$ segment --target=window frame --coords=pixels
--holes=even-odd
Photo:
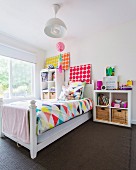
[[[0,54],[0,56],[4,58],[8,58],[9,60],[9,64],[8,62],[9,66],[9,71],[8,69],[9,75],[9,98],[4,98],[3,96],[3,99],[6,103],[14,101],[26,99],[30,99],[35,98],[35,66],[36,68],[35,63],[21,60],[20,59],[8,57]],[[13,96],[12,89],[12,63],[13,59],[16,60],[22,61],[23,62],[30,63],[32,64],[31,75],[31,82],[32,80],[31,87],[31,91],[32,91],[31,95],[23,96]]]

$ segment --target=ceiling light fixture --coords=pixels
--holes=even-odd
[[[44,31],[47,36],[54,38],[60,38],[64,37],[65,33],[66,35],[67,28],[64,22],[58,18],[56,18],[56,15],[61,6],[58,4],[53,4],[53,8],[55,13],[55,17],[48,20],[45,27]]]

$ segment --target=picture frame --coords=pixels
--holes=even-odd
[[[103,77],[103,84],[106,88],[106,90],[113,90],[118,88],[118,83],[117,85],[118,80],[118,77],[116,76],[105,76],[107,77]]]
[[[106,66],[105,71],[105,76],[115,76],[115,66]]]

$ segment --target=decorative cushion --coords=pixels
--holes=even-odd
[[[82,88],[81,95],[81,100],[83,97],[84,90],[86,83],[87,82],[70,82],[69,84],[69,88],[73,88],[71,89],[78,88],[76,87]]]
[[[74,100],[78,100],[81,99],[82,91],[83,91],[83,87],[79,86],[77,87],[76,87],[70,90],[70,94],[71,92],[70,97],[71,95],[72,94]],[[71,98],[70,100],[72,100]]]

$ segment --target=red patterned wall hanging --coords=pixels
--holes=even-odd
[[[88,84],[92,83],[91,82],[91,64],[87,64],[83,65],[70,67],[70,81],[77,82],[75,81],[79,81],[86,82]]]

